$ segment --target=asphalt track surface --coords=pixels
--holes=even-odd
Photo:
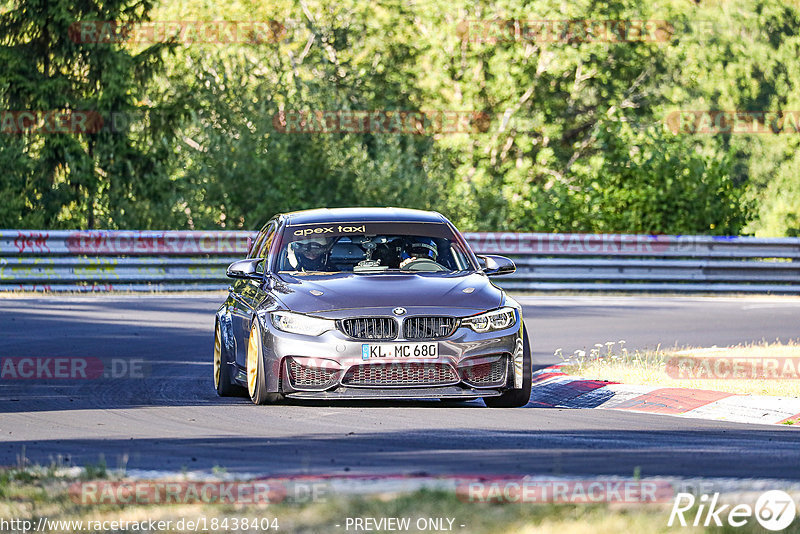
[[[278,406],[253,406],[248,399],[218,399],[211,386],[212,314],[224,297],[218,294],[198,296],[112,296],[0,298],[0,356],[82,356],[144,362],[145,378],[86,380],[0,380],[0,465],[16,464],[21,455],[44,465],[54,460],[79,466],[104,460],[110,467],[150,470],[210,470],[217,465],[232,473],[279,474],[451,474],[632,475],[637,467],[643,476],[770,478],[800,480],[800,431],[782,426],[749,425],[614,411],[528,408],[488,410],[478,401],[449,405],[436,401],[394,402],[300,403]],[[532,335],[535,365],[556,362],[552,352],[559,347],[565,353],[624,338],[629,349],[672,345],[721,345],[762,340],[789,339],[800,337],[800,298],[583,297],[522,296],[526,325]]]

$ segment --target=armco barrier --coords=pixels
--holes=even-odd
[[[800,238],[778,238],[570,234],[515,233],[467,233],[466,237],[477,253],[509,255],[518,265],[517,273],[495,279],[497,283],[508,289],[548,291],[555,290],[658,291],[683,292],[751,292],[800,293]],[[70,231],[1,230],[0,235],[0,290],[43,291],[156,291],[225,289],[230,282],[225,276],[225,268],[231,262],[244,256],[254,233],[241,231]]]

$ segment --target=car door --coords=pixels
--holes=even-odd
[[[255,309],[262,300],[267,296],[262,286],[263,280],[235,280],[231,290],[231,295],[234,302],[231,312],[234,334],[236,338],[236,363],[243,370],[246,366],[247,349],[252,319]],[[277,221],[273,221],[267,223],[260,233],[250,250],[248,258],[264,258],[264,262],[258,268],[259,272],[264,273],[265,265],[277,228]]]

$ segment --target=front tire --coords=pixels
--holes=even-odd
[[[523,380],[521,389],[513,389],[508,391],[497,397],[485,397],[484,401],[487,407],[494,408],[501,408],[522,407],[528,404],[530,400],[532,388],[532,362],[528,337],[523,325],[523,334],[522,338],[523,344]]]
[[[263,356],[261,328],[257,317],[254,317],[252,323],[248,344],[247,357],[247,379],[248,393],[253,403],[259,405],[275,403],[282,401],[284,396],[279,393],[271,393],[267,391],[266,380],[267,380],[265,364]]]
[[[227,357],[227,353],[223,353],[222,344],[222,336],[218,320],[215,325],[214,349],[213,358],[213,370],[214,386],[218,396],[224,397],[237,396],[243,396],[246,390],[239,385],[234,384],[231,373],[232,369]]]

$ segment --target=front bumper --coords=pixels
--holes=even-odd
[[[364,341],[351,339],[337,329],[315,336],[287,333],[272,326],[268,313],[259,316],[262,328],[268,391],[282,393],[291,398],[348,398],[352,399],[377,398],[447,398],[496,396],[509,389],[522,387],[522,362],[521,315],[513,327],[501,331],[479,334],[466,327],[460,327],[447,339],[424,341],[399,338],[389,341]],[[364,344],[422,343],[438,344],[438,356],[434,358],[408,358],[364,359]],[[408,316],[447,315],[442,309],[430,310],[409,310]],[[387,316],[385,310],[371,310],[370,315]]]

